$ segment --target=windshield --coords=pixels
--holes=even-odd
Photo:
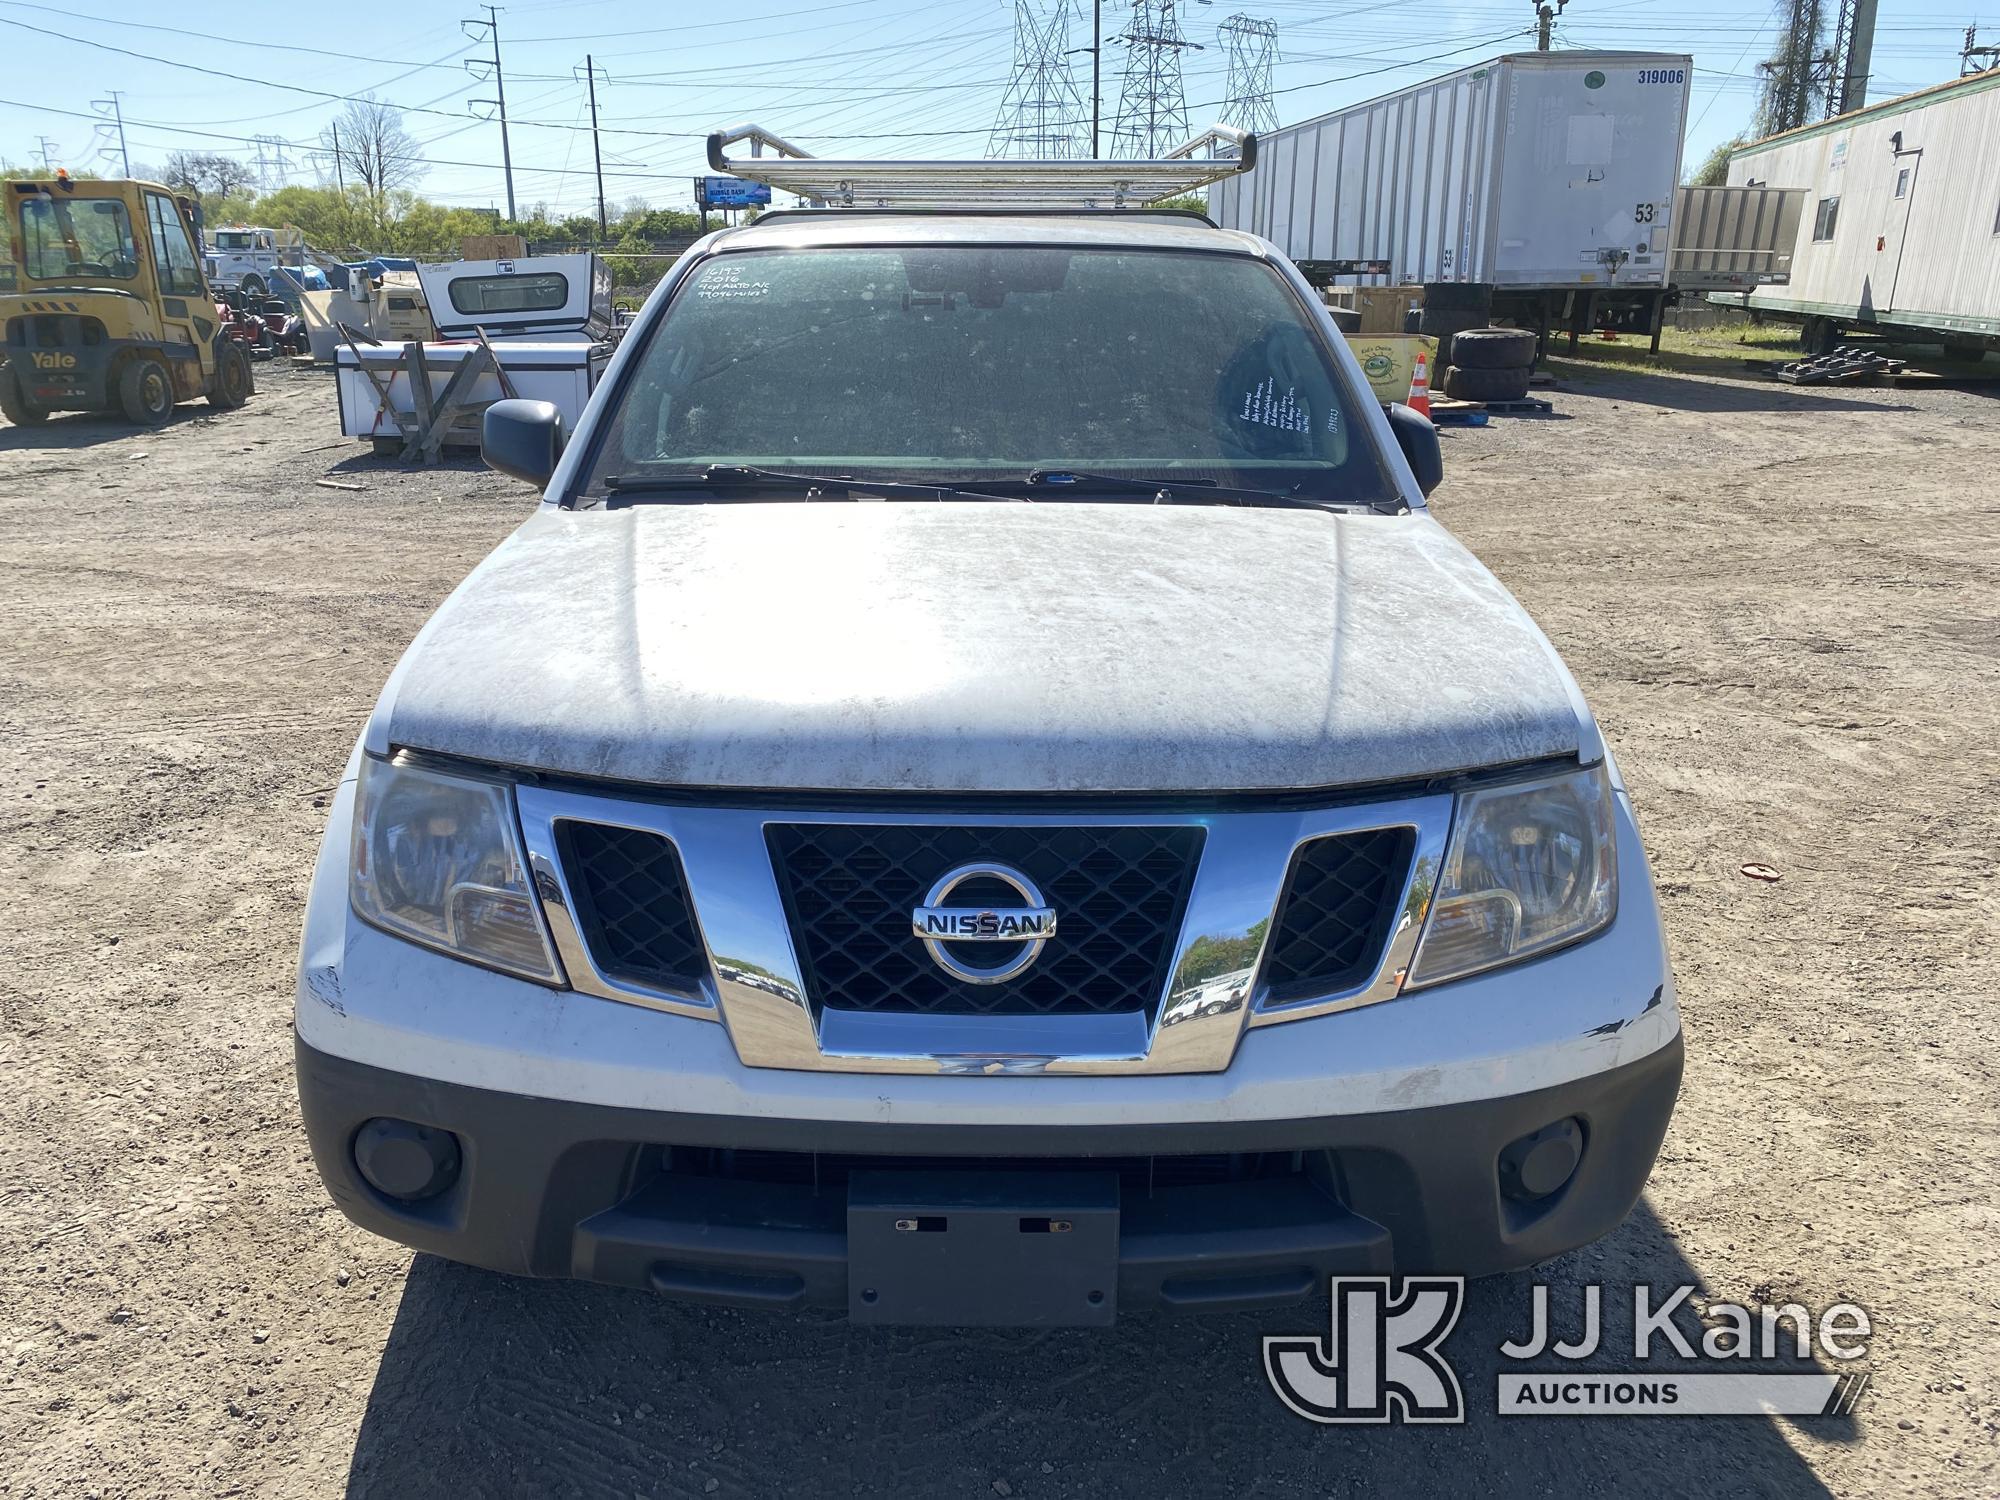
[[[120,200],[46,196],[26,198],[21,202],[20,217],[26,275],[38,279],[59,279],[81,275],[127,280],[137,277],[138,265],[132,227],[125,205]]]
[[[1396,494],[1303,306],[1272,267],[1246,257],[1201,252],[1006,247],[776,250],[730,253],[701,264],[680,287],[643,353],[597,455],[588,489],[722,463],[898,479],[1018,479],[1037,468],[1293,491],[1308,499],[1367,505]]]
[[[218,250],[235,251],[248,250],[252,248],[252,236],[246,232],[237,232],[223,231],[213,235]]]

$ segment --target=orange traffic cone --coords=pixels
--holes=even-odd
[[[1411,409],[1429,418],[1431,414],[1426,354],[1420,350],[1416,355],[1410,391],[1405,404]]]

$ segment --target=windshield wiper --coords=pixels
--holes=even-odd
[[[741,465],[711,465],[699,473],[655,475],[614,475],[604,480],[610,502],[652,494],[758,488],[806,491],[805,499],[836,498],[825,491],[843,491],[849,500],[857,496],[916,496],[937,501],[948,497],[1021,503],[1025,497],[990,493],[948,485],[862,479],[849,475],[800,474]]]
[[[1065,470],[1036,469],[1025,476],[1024,483],[1032,489],[1066,489],[1081,493],[1093,491],[1152,495],[1154,503],[1214,503],[1328,510],[1340,502],[1319,502],[1292,492],[1281,492],[1241,486],[1224,486],[1211,479],[1159,480]]]

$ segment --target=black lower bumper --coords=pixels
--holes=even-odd
[[[737,1305],[852,1307],[849,1181],[880,1183],[883,1172],[910,1172],[909,1181],[1019,1184],[1024,1213],[1055,1183],[1110,1183],[1115,1197],[1115,1306],[1243,1307],[1299,1300],[1332,1275],[1391,1271],[1481,1275],[1530,1265],[1604,1235],[1620,1223],[1641,1194],[1674,1106],[1683,1064],[1680,1038],[1617,1070],[1531,1093],[1396,1112],[1273,1121],[1083,1127],[845,1123],[652,1112],[543,1099],[446,1084],[352,1062],[296,1044],[302,1111],[317,1166],[336,1203],[359,1226],[418,1249],[508,1273],[572,1277]],[[421,1202],[392,1198],[363,1179],[354,1150],[363,1126],[379,1118],[453,1133],[449,1182]],[[1536,1199],[1502,1180],[1508,1146],[1566,1120],[1582,1148],[1567,1181]]]

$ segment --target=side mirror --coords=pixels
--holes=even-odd
[[[558,406],[546,401],[513,398],[500,400],[487,407],[483,417],[481,455],[490,468],[538,486],[546,485],[565,447],[564,423]]]
[[[1442,456],[1435,426],[1428,418],[1401,403],[1390,403],[1385,409],[1392,431],[1422,493],[1427,497],[1441,482],[1443,477]]]

